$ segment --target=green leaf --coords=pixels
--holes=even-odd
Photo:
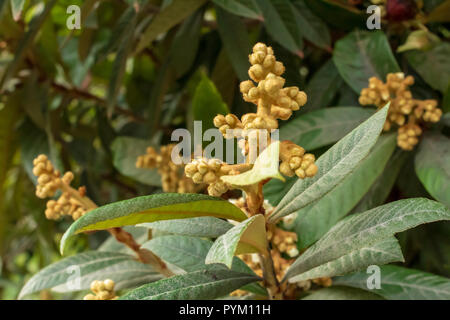
[[[17,92],[9,97],[0,112],[0,210],[3,212],[0,215],[0,239],[4,239],[8,229],[10,216],[7,212],[5,204],[5,190],[4,186],[7,179],[8,172],[11,166],[12,160],[17,147],[17,133],[16,126],[20,116],[20,111],[19,105],[21,96]]]
[[[271,37],[281,45],[293,53],[298,54],[301,52],[303,45],[302,35],[298,24],[297,23],[297,18],[294,12],[295,9],[289,0],[258,0],[257,3],[263,15],[267,32]]]
[[[337,93],[343,84],[343,80],[338,72],[332,59],[330,59],[320,67],[313,75],[306,87],[305,92],[307,92],[308,98],[306,105],[301,109],[311,111],[315,109],[329,107]]]
[[[246,216],[240,209],[229,202],[215,197],[197,194],[186,194],[164,193],[130,199],[113,203],[103,206],[91,211],[75,221],[65,233],[61,241],[60,249],[62,254],[67,240],[72,235],[87,231],[96,230],[101,230],[128,225],[134,225],[147,222],[152,222],[160,220],[178,219],[203,216],[211,216],[242,221],[246,219]]]
[[[289,279],[289,282],[295,282],[324,277],[332,277],[338,275],[343,275],[352,272],[364,269],[371,265],[378,265],[387,264],[393,262],[404,261],[401,248],[396,238],[392,236],[377,242],[360,248],[342,256]]]
[[[264,254],[268,254],[265,223],[265,219],[263,215],[258,214],[242,222],[231,229],[226,233],[218,238],[214,243],[207,255],[205,263],[207,264],[220,263],[225,264],[228,268],[232,268],[233,257],[237,254],[258,252]]]
[[[113,156],[113,166],[122,174],[132,178],[140,182],[148,185],[159,186],[161,185],[161,179],[156,169],[144,169],[135,167],[138,156],[146,154],[146,148],[152,145],[150,142],[145,140],[131,137],[117,137],[111,145],[111,149]]]
[[[65,258],[44,268],[30,279],[22,289],[19,295],[19,299],[33,293],[52,288],[58,292],[68,292],[84,290],[89,288],[92,281],[99,280],[112,279],[115,283],[115,289],[119,290],[133,287],[140,284],[160,279],[162,276],[157,273],[148,265],[136,261],[134,257],[126,254],[111,252],[107,252],[89,251]],[[77,281],[80,281],[78,286]]]
[[[379,175],[383,172],[396,146],[396,134],[382,135],[366,158],[361,161],[354,170],[341,181],[336,187],[319,199],[311,203],[298,211],[294,229],[298,235],[298,244],[299,248],[305,248],[319,239],[342,218],[349,213],[352,209],[370,188]]]
[[[391,50],[387,37],[382,31],[373,31],[367,32],[359,31],[355,31],[336,42],[335,48],[333,52],[333,60],[340,74],[345,81],[358,95],[363,88],[367,87],[369,78],[374,76],[382,80],[385,80],[387,73],[400,72],[400,69]]]
[[[136,49],[136,53],[140,53],[144,49],[161,34],[167,32],[173,27],[181,22],[208,1],[206,0],[174,0],[162,10],[156,15],[142,34],[141,39]]]
[[[420,145],[415,158],[415,170],[418,177],[426,189],[434,198],[450,207],[450,139],[443,135],[435,133],[437,134],[430,134],[425,136]]]
[[[297,181],[299,177],[293,177],[287,178],[285,182],[277,179],[272,179],[264,185],[263,190],[264,195],[265,199],[269,201],[272,206],[277,206],[282,199],[288,192]]]
[[[318,172],[314,177],[307,179],[299,179],[280,202],[273,214],[269,217],[269,221],[274,221],[282,217],[295,212],[322,197],[327,193],[334,189],[368,154],[370,150],[376,142],[384,124],[387,115],[388,105],[387,105],[356,128],[337,143],[318,159],[316,163],[318,167]]]
[[[259,280],[258,277],[247,274],[224,269],[210,268],[211,269],[202,270],[175,276],[145,285],[130,292],[121,297],[120,300],[187,300],[214,299],[225,295],[245,285]]]
[[[370,109],[366,109],[359,107],[334,107],[321,110],[317,110],[300,115],[281,127],[280,132],[280,136],[281,140],[289,140],[305,148],[305,150],[314,150],[332,143],[336,142],[374,113]],[[266,199],[275,207],[299,178],[289,178],[284,182],[274,178],[264,185],[264,194]]]
[[[321,265],[337,259],[359,249],[388,238],[395,234],[415,227],[421,224],[444,220],[450,220],[450,210],[440,203],[424,198],[414,198],[397,201],[387,204],[362,213],[350,216],[341,221],[337,224],[324,236],[297,259],[290,267],[286,273],[285,280],[301,274]]]
[[[246,172],[236,175],[232,175],[222,176],[221,179],[223,181],[237,187],[242,187],[256,184],[260,182],[269,178],[275,178],[284,181],[284,179],[279,172],[279,155],[280,143],[281,142],[277,141],[272,143],[259,155],[254,164],[252,169]]]
[[[249,36],[245,25],[241,19],[229,13],[222,9],[218,8],[216,9],[217,17],[218,29],[224,46],[231,63],[236,74],[241,81],[248,80],[248,75],[247,71],[250,66],[248,59],[248,55],[251,51]]]
[[[193,14],[183,22],[176,34],[170,51],[170,62],[177,76],[180,77],[187,73],[194,63],[197,53],[200,41],[201,29],[201,25],[203,18],[204,10],[199,10]]]
[[[191,272],[206,268],[205,260],[208,253],[213,244],[212,241],[195,237],[172,235],[168,235],[155,238],[148,241],[143,245],[143,247],[153,252],[163,260],[187,272]],[[239,272],[245,272],[254,275],[254,273],[243,261],[236,257],[234,257],[233,266],[232,270]]]
[[[14,59],[8,66],[3,76],[0,81],[0,92],[2,92],[7,84],[7,83],[15,74],[18,70],[26,53],[29,48],[33,43],[39,31],[43,25],[52,8],[55,4],[57,0],[50,0],[45,6],[45,8],[40,15],[33,19],[29,26],[28,30],[19,41],[17,48],[14,54]]]
[[[214,4],[219,6],[233,14],[253,19],[261,20],[262,18],[261,13],[256,3],[257,0],[213,0]]]
[[[186,272],[191,272],[206,268],[205,267],[205,259],[207,254],[213,243],[212,241],[194,237],[175,235],[169,235],[165,236],[159,237],[150,240],[143,244],[142,248],[148,249],[166,262]]]
[[[280,140],[289,140],[304,148],[306,150],[314,150],[338,141],[364,121],[368,119],[374,113],[371,109],[356,107],[333,107],[310,112],[300,115],[281,127],[280,132]]]
[[[202,75],[202,78],[196,88],[194,95],[192,99],[192,112],[194,120],[198,121],[202,121],[202,127],[204,131],[215,126],[213,124],[213,119],[216,115],[221,114],[225,115],[230,112],[226,104],[224,103],[220,94],[217,90],[214,84],[206,75]]]
[[[169,235],[152,239],[144,244],[143,248],[149,249],[166,262],[186,272],[191,272],[207,268],[205,260],[208,253],[213,244],[213,241],[193,237],[174,235]],[[233,258],[232,270],[253,275],[255,274],[242,260],[237,257]],[[257,283],[247,284],[243,289],[264,296],[268,293]]]
[[[344,287],[333,286],[328,288],[323,288],[302,299],[303,300],[383,300],[381,297],[375,294],[364,291],[359,289]]]
[[[143,224],[145,227],[179,235],[198,237],[216,238],[227,232],[233,225],[221,219],[210,217],[198,217],[196,218],[182,219],[163,221],[159,221]]]
[[[380,289],[368,289],[367,282],[370,275],[363,271],[349,275],[333,279],[333,283],[337,285],[342,285],[371,291],[387,299],[398,300],[450,300],[450,280],[446,278],[421,271],[392,265],[380,266]]]
[[[434,89],[438,90],[442,93],[445,93],[449,87],[450,83],[450,43],[442,42],[431,49],[432,50],[424,51],[415,50],[406,53],[406,57],[409,63],[425,81],[427,83]]]
[[[404,44],[398,47],[396,51],[398,53],[416,49],[424,51],[430,49],[434,45],[440,42],[440,40],[438,36],[434,34],[427,30],[417,30],[410,33]]]
[[[327,26],[324,21],[317,17],[309,8],[306,4],[304,0],[294,0],[293,3],[295,7],[294,13],[299,27],[303,34],[306,39],[320,48],[325,49],[331,50],[331,38],[330,33]]]
[[[366,24],[367,16],[365,12],[354,7],[346,1],[337,0],[305,0],[305,2],[312,11],[335,29],[340,30],[350,31],[356,28],[360,28],[361,29],[366,28]],[[333,20],[329,18],[333,16]]]
[[[11,7],[13,18],[17,22],[20,18],[24,6],[25,0],[10,0]]]
[[[117,37],[122,39],[118,44],[118,50],[113,64],[112,73],[110,78],[106,100],[108,116],[112,115],[121,87],[126,70],[127,61],[133,45],[133,37],[137,21],[137,15],[134,7],[130,6],[118,22],[120,24],[125,24],[126,26],[123,30],[123,34],[113,34],[113,38]]]
[[[389,195],[406,160],[410,155],[409,153],[401,150],[397,149],[389,160],[389,165],[385,166],[384,170],[382,173],[371,186],[369,190],[359,202],[352,210],[353,213],[363,212],[370,209],[374,208],[380,205],[384,204]]]

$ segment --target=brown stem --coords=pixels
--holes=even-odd
[[[270,300],[283,300],[283,294],[279,285],[274,268],[273,262],[270,253],[267,255],[259,254],[259,258],[261,267],[263,272],[264,284],[268,291]]]

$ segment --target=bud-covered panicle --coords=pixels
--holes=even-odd
[[[94,208],[96,206],[85,196],[86,192],[84,186],[76,190],[69,186],[74,178],[73,172],[68,171],[60,178],[60,172],[56,170],[50,160],[44,155],[39,155],[33,162],[34,167],[33,172],[37,177],[36,195],[42,199],[54,197],[57,191],[61,191],[61,194],[57,200],[52,199],[47,202],[47,206],[45,212],[47,219],[56,220],[64,216],[70,216],[75,220],[82,216],[88,211]]]
[[[115,293],[114,290],[115,284],[113,280],[107,279],[103,281],[96,280],[92,282],[90,287],[91,291],[95,294],[87,294],[84,298],[84,300],[114,300],[118,298]]]
[[[388,114],[384,127],[384,131],[388,131],[394,126],[398,127],[398,133],[397,142],[398,146],[405,150],[412,150],[419,140],[418,138],[422,133],[422,128],[425,122],[438,122],[442,115],[442,111],[437,106],[437,100],[422,100],[414,99],[409,87],[414,84],[414,78],[411,76],[406,76],[402,73],[391,73],[387,75],[386,83],[375,77],[370,78],[368,88],[362,89],[359,99],[360,105],[374,105],[381,108],[390,102]]]
[[[307,103],[307,95],[297,87],[284,87],[286,81],[282,76],[285,71],[283,63],[276,60],[273,49],[262,43],[257,43],[253,48],[253,52],[248,56],[251,66],[248,72],[251,79],[240,83],[240,90],[245,101],[255,104],[257,108],[256,112],[244,114],[240,119],[233,114],[223,115],[217,115],[214,119],[214,124],[221,132],[226,139],[241,138],[238,142],[238,147],[242,150],[242,154],[247,156],[247,163],[256,159],[255,154],[250,154],[253,149],[260,154],[263,148],[272,142],[270,136],[273,130],[279,127],[278,120],[288,120],[294,111],[298,110]],[[301,179],[314,176],[317,171],[314,154],[305,154],[305,150],[291,142],[285,142],[285,148],[280,149],[281,173],[290,176],[296,175]],[[186,175],[193,178],[196,183],[205,183],[210,185],[210,194],[218,195],[228,190],[228,186],[220,181],[220,174],[209,171],[205,178],[196,170],[199,160],[194,164],[186,168]],[[251,148],[249,143],[257,143],[256,147]],[[252,129],[264,130],[263,132]]]
[[[162,187],[165,192],[192,193],[196,192],[199,188],[195,186],[190,179],[183,175],[183,164],[177,165],[172,160],[172,153],[175,147],[175,144],[170,144],[165,146],[161,146],[159,153],[152,147],[148,147],[145,155],[138,156],[136,163],[136,168],[147,168],[151,169],[156,168],[161,177]]]

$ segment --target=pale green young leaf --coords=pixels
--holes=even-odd
[[[130,292],[121,297],[120,300],[190,300],[213,299],[223,296],[247,284],[260,280],[260,278],[246,273],[242,273],[216,267],[192,272],[182,275],[178,275],[152,283],[145,285]]]
[[[265,223],[265,219],[263,215],[258,214],[238,224],[216,240],[208,253],[206,260],[206,264],[220,263],[225,264],[228,268],[232,268],[233,257],[237,254],[258,252],[264,254],[268,254]]]
[[[236,175],[230,175],[222,176],[221,180],[234,186],[238,187],[242,187],[250,185],[253,185],[269,178],[275,178],[284,181],[284,177],[280,174],[279,169],[279,157],[280,143],[281,142],[277,141],[272,143],[259,155],[254,164],[252,169],[246,172]]]
[[[150,265],[139,263],[134,256],[121,253],[110,252],[89,251],[72,256],[63,259],[46,267],[33,276],[25,285],[22,289],[19,295],[19,299],[23,298],[28,295],[46,289],[52,289],[58,292],[68,292],[84,290],[88,289],[92,281],[99,280],[112,279],[115,283],[115,288],[119,290],[136,286],[147,282],[159,280],[161,277]]]
[[[380,266],[380,288],[368,289],[367,282],[370,275],[363,271],[333,279],[333,284],[352,287],[370,291],[390,300],[450,300],[450,280],[444,277],[417,270],[392,265]]]
[[[10,0],[11,7],[13,18],[15,21],[19,20],[22,13],[23,8],[25,3],[25,0]]]
[[[61,241],[60,248],[62,254],[67,240],[71,235],[93,230],[100,230],[162,220],[179,219],[203,216],[211,216],[239,221],[244,221],[247,217],[240,209],[229,202],[216,197],[198,194],[163,193],[148,196],[144,196],[109,204],[98,208],[87,213],[73,223],[65,233]]]
[[[350,216],[341,221],[337,224],[317,242],[302,254],[290,267],[286,273],[285,280],[306,272],[325,263],[335,260],[351,252],[363,247],[390,237],[395,234],[415,227],[421,224],[444,220],[450,220],[450,209],[439,203],[425,198],[414,198],[397,201],[387,204],[362,213]]]
[[[299,179],[280,202],[273,213],[268,219],[272,222],[282,217],[295,212],[322,197],[336,187],[347,175],[351,173],[368,154],[373,146],[376,142],[384,124],[389,106],[387,105],[372,116],[348,134],[325,153],[317,160],[318,172],[314,177],[305,179]]]

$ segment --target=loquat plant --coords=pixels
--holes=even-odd
[[[449,239],[450,201],[450,50],[445,1],[385,0],[287,0],[57,1],[0,1],[0,188],[0,299],[147,300],[313,300],[344,299],[393,300],[450,299]],[[69,5],[80,6],[80,28],[70,29],[64,15]],[[379,13],[379,28],[370,28],[368,7]]]

